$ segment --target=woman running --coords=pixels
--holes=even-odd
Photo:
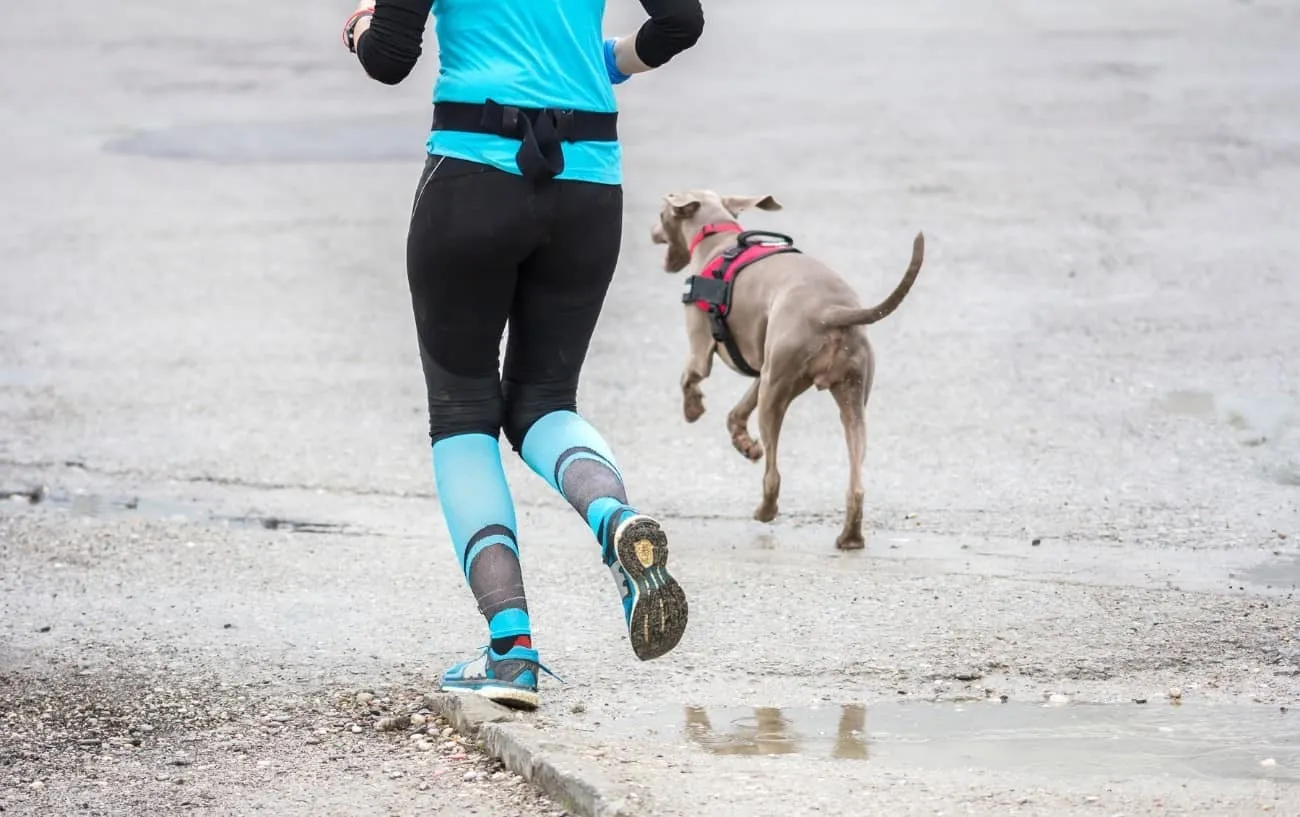
[[[407,242],[407,272],[427,393],[435,486],[458,560],[489,629],[490,643],[479,656],[451,667],[442,675],[442,690],[475,692],[501,703],[531,710],[538,705],[539,655],[534,647],[520,566],[515,512],[500,456],[499,435],[586,520],[619,589],[633,652],[641,661],[659,657],[676,646],[686,627],[688,608],[683,591],[666,569],[667,539],[659,524],[630,504],[613,453],[598,431],[575,412],[580,371],[620,252],[622,223],[621,150],[613,85],[660,66],[697,42],[704,20],[698,0],[640,0],[649,18],[633,36],[605,39],[601,31],[605,0],[363,0],[344,26],[343,39],[371,78],[391,86],[405,79],[420,56],[425,23],[432,11],[440,60],[427,159],[416,189]],[[498,350],[508,320],[510,329],[502,370]]]

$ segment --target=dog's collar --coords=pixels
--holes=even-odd
[[[738,233],[742,231],[741,226],[735,222],[728,222],[724,223],[717,223],[705,225],[694,237],[689,245],[689,251],[693,253],[699,244],[706,238],[713,235],[726,232],[731,232]]]

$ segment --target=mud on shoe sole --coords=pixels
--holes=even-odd
[[[688,606],[684,592],[678,583],[669,573],[666,566],[668,555],[667,538],[658,522],[647,516],[635,515],[624,520],[615,532],[615,551],[617,559],[632,585],[633,602],[628,622],[629,636],[634,654],[642,661],[654,659],[671,651],[679,642],[687,626]]]

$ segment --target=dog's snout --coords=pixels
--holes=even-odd
[[[663,228],[662,224],[656,224],[651,231],[651,237],[652,243],[660,245],[668,243],[668,240]]]

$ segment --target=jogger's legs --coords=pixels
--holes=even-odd
[[[683,591],[666,571],[667,541],[657,522],[638,513],[629,503],[624,482],[610,447],[599,432],[575,411],[578,379],[616,265],[621,242],[622,198],[621,188],[568,182],[547,188],[547,240],[521,267],[514,295],[503,379],[505,435],[530,468],[549,483],[587,522],[619,589],[634,651],[643,659],[657,657],[675,646],[685,628],[687,609]]]
[[[520,564],[514,506],[501,463],[499,439],[503,408],[498,370],[500,341],[513,300],[519,265],[541,235],[530,215],[529,189],[520,179],[486,166],[434,156],[427,162],[413,209],[407,249],[408,276],[428,400],[434,474],[441,507],[461,568],[489,627],[492,653],[452,668],[443,681],[478,690],[502,702],[535,706],[536,661]]]

